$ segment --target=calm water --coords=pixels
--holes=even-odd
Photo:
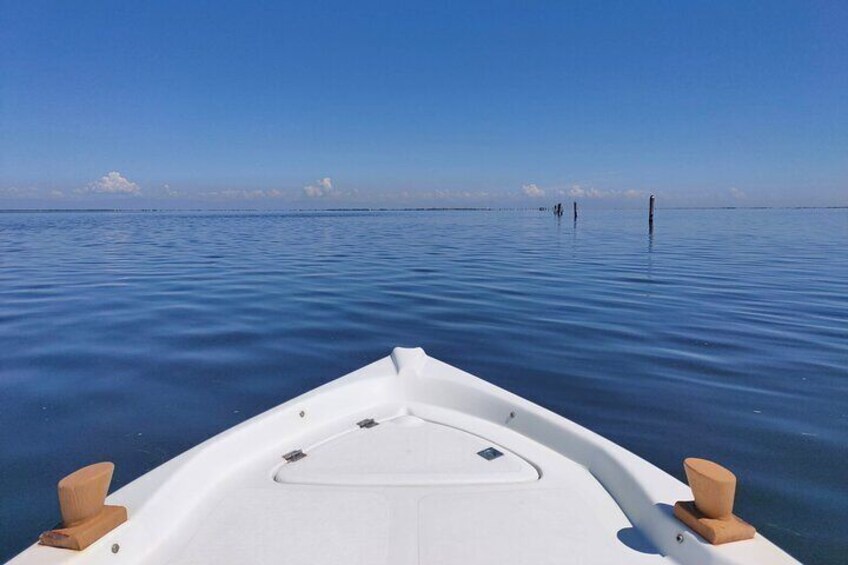
[[[203,440],[285,400],[389,353],[393,345],[421,345],[431,354],[484,377],[603,434],[682,479],[681,459],[690,455],[713,458],[731,467],[740,478],[737,512],[794,555],[807,562],[837,562],[848,553],[848,223],[848,210],[659,211],[655,235],[648,237],[643,212],[585,211],[577,227],[540,212],[412,212],[296,214],[0,213],[0,558],[10,558],[58,520],[55,481],[74,468],[105,458],[117,462],[115,484],[122,485]]]

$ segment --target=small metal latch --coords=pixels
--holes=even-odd
[[[483,458],[489,461],[493,460],[499,457],[503,456],[503,453],[493,447],[489,447],[485,449],[478,452],[477,454]]]
[[[288,463],[293,463],[300,460],[308,455],[299,449],[290,452],[283,455],[283,459]]]
[[[366,429],[374,427],[380,424],[373,419],[371,418],[367,419],[365,419],[358,422],[357,421],[357,425],[361,428]]]

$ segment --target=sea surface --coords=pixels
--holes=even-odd
[[[198,443],[273,406],[383,356],[396,345],[415,346],[587,426],[683,480],[682,459],[688,456],[708,457],[729,466],[739,477],[736,512],[796,557],[808,563],[845,563],[848,551],[848,210],[658,210],[654,233],[649,235],[644,211],[586,210],[577,223],[537,211],[436,211],[277,213],[0,213],[0,561],[12,557],[58,521],[55,482],[70,471],[94,461],[111,460],[118,465],[113,486],[123,485]]]

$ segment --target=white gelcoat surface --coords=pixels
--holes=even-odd
[[[162,563],[195,564],[268,563],[434,565],[679,562],[684,563],[795,563],[793,559],[763,537],[716,547],[707,544],[670,515],[675,500],[691,499],[691,491],[679,481],[635,455],[572,422],[464,372],[426,356],[422,350],[396,348],[394,354],[247,421],[177,457],[112,494],[107,502],[127,506],[130,520],[81,553],[34,545],[13,560],[14,565],[68,563]],[[492,445],[505,455],[489,462],[479,457],[477,452]],[[294,463],[283,463],[282,455],[300,448],[308,456]],[[369,417],[381,424],[361,430],[356,423]]]
[[[429,422],[414,416],[401,416],[386,420],[371,428],[356,429],[308,450],[308,456],[296,462],[284,464],[275,475],[275,480],[280,483],[340,485],[373,485],[396,486],[469,484],[524,482],[537,480],[539,475],[531,465],[501,446],[494,446],[503,454],[492,460],[485,459],[477,453],[493,446],[490,442],[461,430]]]

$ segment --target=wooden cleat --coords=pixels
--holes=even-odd
[[[39,544],[44,545],[75,550],[83,550],[112,530],[127,520],[127,509],[122,506],[105,506],[94,516],[72,527],[54,529],[43,533],[39,538]]]
[[[693,492],[694,501],[677,501],[674,507],[674,515],[711,544],[716,545],[753,538],[756,532],[755,528],[732,513],[734,503],[736,484],[736,477],[731,471],[711,461],[697,458],[688,458],[683,461],[688,482]]]
[[[110,462],[102,462],[85,467],[63,478],[58,485],[60,508],[63,522],[60,527],[43,533],[39,538],[39,544],[50,546],[76,550],[84,549],[127,520],[127,508],[120,506],[104,506],[115,465]]]
[[[755,528],[740,518],[732,514],[727,517],[719,519],[706,517],[695,505],[694,501],[677,501],[674,507],[674,515],[711,544],[716,545],[753,538],[756,532]]]

